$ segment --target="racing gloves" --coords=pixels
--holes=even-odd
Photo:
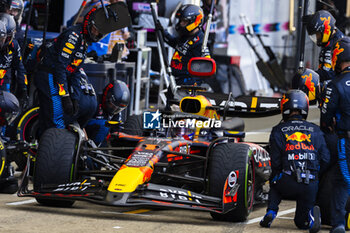
[[[78,101],[76,100],[72,100],[69,95],[66,95],[61,97],[62,101],[62,105],[64,113],[72,116],[77,115],[79,109],[78,108]]]

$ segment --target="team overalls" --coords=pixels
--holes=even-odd
[[[16,73],[15,78],[16,76],[16,81],[19,89],[24,91],[27,87],[27,81],[26,72],[22,62],[22,59],[19,45],[17,41],[13,40],[12,42],[5,51],[1,51],[0,54],[0,90],[9,91],[10,93],[11,89],[11,80],[12,82],[11,73],[11,69]]]
[[[321,125],[324,127],[332,127],[334,117],[336,121],[336,132],[338,136],[337,149],[338,147],[338,154],[335,174],[333,175],[332,190],[333,195],[331,201],[332,205],[331,212],[331,225],[334,227],[341,225],[345,226],[345,213],[346,215],[345,207],[350,191],[350,174],[349,170],[350,148],[349,134],[350,128],[350,67],[348,67],[335,79],[327,86],[326,94],[326,98],[322,107],[321,116]]]
[[[308,214],[315,204],[316,196],[318,188],[318,181],[319,171],[323,172],[327,168],[329,161],[329,153],[322,132],[318,126],[303,120],[301,116],[295,116],[295,118],[279,124],[273,128],[270,138],[270,152],[272,172],[270,180],[270,188],[268,204],[268,211],[271,210],[277,212],[279,208],[278,207],[282,199],[291,199],[297,201],[296,211],[294,221],[298,228],[305,229],[309,228]]]
[[[199,30],[199,31],[189,38],[175,37],[171,35],[166,31],[164,32],[165,40],[171,47],[176,48],[172,58],[170,66],[171,66],[172,72],[176,80],[177,85],[192,85],[195,83],[200,84],[201,80],[196,79],[190,77],[187,67],[189,60],[193,57],[211,56],[210,55],[208,50],[203,56],[202,51],[202,47],[204,36],[203,30]]]
[[[40,120],[41,133],[46,129],[53,127],[58,128],[65,128],[66,125],[71,123],[75,120],[82,120],[80,123],[82,128],[86,123],[87,119],[93,116],[96,110],[97,103],[95,95],[91,85],[85,85],[80,70],[86,56],[87,44],[83,37],[82,30],[82,25],[78,24],[69,28],[63,32],[55,39],[47,44],[46,49],[42,50],[43,56],[34,79],[38,92],[40,107],[39,122]],[[63,112],[62,97],[67,95],[68,93],[75,106],[78,106],[79,110],[74,116],[69,116]],[[79,119],[81,117],[84,119]]]

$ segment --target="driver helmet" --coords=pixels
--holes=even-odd
[[[172,132],[171,136],[175,138],[179,138],[187,140],[193,140],[195,135],[196,128],[194,127],[174,127],[173,129],[172,127]],[[187,125],[186,124],[186,120],[181,120],[178,122],[184,122],[179,124]]]
[[[0,90],[0,126],[10,125],[17,116],[20,110],[19,104],[18,100],[12,93]]]
[[[204,15],[203,11],[199,6],[190,4],[185,4],[187,5],[183,5],[178,11],[177,10],[176,17],[178,21],[175,26],[176,31],[182,36],[189,36],[196,28],[200,28],[202,26],[203,22]]]
[[[305,93],[303,91],[299,90],[292,89],[283,95],[283,96],[281,100],[281,109],[283,120],[288,120],[288,119],[293,111],[294,110],[298,110],[303,119],[306,120],[308,114],[309,106],[309,100]]]
[[[130,101],[130,93],[129,89],[125,83],[121,81],[117,80],[117,81],[108,84],[106,88],[104,89],[102,99],[102,107],[103,111],[109,115],[114,115],[120,112],[125,109],[128,105]]]
[[[307,24],[306,27],[307,30],[311,40],[319,46],[326,46],[330,40],[331,37],[336,27],[335,26],[336,19],[327,11],[325,10],[320,10],[313,14],[314,15],[309,15],[305,16],[305,20]]]
[[[0,35],[0,50],[4,50],[5,49],[11,44],[16,32],[16,24],[14,18],[10,14],[4,13],[0,13],[0,23],[1,25],[5,25],[6,31],[6,37],[3,37],[3,34],[4,30],[2,29],[0,29],[2,35]],[[3,28],[3,26],[0,26],[1,27]]]

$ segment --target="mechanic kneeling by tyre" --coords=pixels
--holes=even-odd
[[[15,193],[18,189],[18,184],[17,180],[14,176],[14,170],[6,158],[6,153],[4,145],[0,137],[0,193],[6,193],[11,194]],[[0,90],[0,128],[11,123],[16,117],[18,114],[20,109],[18,100],[13,94]]]
[[[305,93],[300,90],[289,90],[283,97],[281,101],[281,106],[283,121],[276,126],[272,130],[270,137],[270,152],[272,173],[270,179],[270,187],[267,213],[259,224],[263,227],[269,227],[277,215],[279,205],[282,199],[289,199],[296,200],[297,204],[294,220],[296,226],[300,229],[309,229],[310,232],[319,232],[321,224],[320,211],[319,207],[315,205],[316,196],[318,188],[318,178],[320,173],[325,171],[329,164],[330,156],[322,132],[318,126],[312,123],[306,121],[309,108],[309,101]]]

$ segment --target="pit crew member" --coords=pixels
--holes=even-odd
[[[308,33],[312,41],[318,45],[321,49],[319,56],[319,66],[317,72],[320,76],[321,84],[325,81],[335,79],[335,73],[332,69],[331,61],[332,55],[332,50],[334,43],[345,35],[335,26],[336,19],[328,12],[324,10],[320,10],[312,15],[305,16],[304,19]]]
[[[18,188],[18,182],[14,175],[14,169],[10,164],[6,157],[6,150],[3,142],[0,137],[0,193],[12,194],[16,192]],[[0,128],[9,124],[13,121],[18,114],[20,109],[18,100],[14,95],[8,92],[0,90]]]
[[[93,116],[97,105],[97,101],[80,101],[80,97],[84,98],[84,95],[79,95],[79,98],[71,92],[81,89],[84,92],[94,95],[92,91],[85,89],[85,84],[80,85],[82,82],[82,74],[80,68],[84,61],[88,44],[99,41],[104,35],[99,32],[92,19],[96,8],[94,8],[87,13],[82,24],[78,24],[69,28],[52,41],[42,48],[40,53],[42,58],[38,67],[38,71],[33,78],[38,91],[40,111],[39,118],[41,134],[47,129],[52,127],[59,128],[64,128],[74,120],[79,120],[80,111],[88,112],[84,119]],[[79,122],[82,128],[86,122]],[[79,87],[74,89],[74,84]]]
[[[322,106],[321,113],[321,125],[331,131],[335,131],[338,136],[337,168],[333,176],[332,184],[333,184],[331,200],[331,222],[332,228],[331,232],[345,232],[345,208],[348,197],[350,193],[350,179],[349,170],[350,148],[349,134],[350,130],[350,104],[349,100],[350,96],[350,43],[350,38],[344,37],[334,44],[332,60],[332,67],[338,76],[328,84],[326,91],[326,98]]]
[[[204,16],[203,11],[199,6],[188,4],[181,7],[176,14],[176,18],[178,19],[178,23],[176,24],[175,28],[179,36],[173,36],[168,32],[164,30],[160,23],[156,25],[157,29],[161,30],[164,35],[165,42],[175,49],[170,65],[172,70],[172,73],[175,77],[177,85],[192,85],[195,83],[200,84],[200,80],[195,79],[190,77],[187,67],[189,60],[193,57],[210,57],[209,50],[202,52],[202,47],[204,36],[202,28],[203,20]]]
[[[278,207],[282,199],[291,199],[296,200],[297,204],[294,220],[296,226],[300,229],[309,229],[310,232],[319,232],[321,221],[319,207],[314,205],[318,188],[318,181],[319,173],[324,171],[327,167],[329,163],[329,153],[322,132],[318,126],[312,123],[306,121],[309,108],[309,101],[305,93],[300,90],[289,90],[283,97],[281,101],[281,106],[283,121],[276,126],[272,130],[270,137],[270,152],[272,173],[270,179],[270,187],[267,212],[259,224],[263,227],[270,227],[277,214],[279,207]]]
[[[6,13],[0,13],[0,90],[8,91],[12,91],[11,84],[12,80],[11,75],[7,75],[5,74],[11,70],[14,71],[16,84],[17,84],[17,98],[20,100],[21,106],[25,106],[28,100],[27,89],[27,81],[26,72],[22,62],[22,59],[20,47],[18,43],[14,38],[16,31],[16,24],[14,18],[10,15]]]

